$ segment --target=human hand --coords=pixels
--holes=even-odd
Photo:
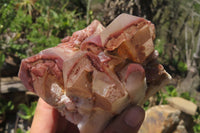
[[[30,132],[31,133],[79,133],[78,128],[73,124],[68,121],[63,117],[60,114],[57,110],[48,104],[41,98],[39,98],[38,103],[36,108],[35,113],[31,127]]]
[[[40,98],[39,99],[35,113],[30,132],[33,133],[79,133],[78,128],[73,124],[68,121],[63,117],[61,116],[59,112]],[[140,107],[138,106],[134,106],[127,109],[121,114],[111,121],[106,128],[105,127],[104,133],[137,133],[144,119],[145,114],[144,110]]]

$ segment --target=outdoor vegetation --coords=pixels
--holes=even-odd
[[[164,65],[165,69],[172,75],[173,79],[171,83],[156,94],[153,101],[149,100],[143,105],[145,110],[153,106],[163,104],[167,104],[166,97],[179,96],[191,101],[198,105],[197,113],[193,117],[195,124],[193,128],[194,133],[200,133],[200,127],[200,62],[200,0],[117,0],[1,0],[0,5],[0,77],[12,77],[17,75],[21,59],[34,55],[44,49],[55,46],[60,43],[61,39],[72,34],[72,33],[85,27],[94,19],[98,19],[105,25],[109,24],[116,16],[123,12],[144,17],[154,23],[156,28],[155,48],[159,51],[159,62]],[[9,93],[3,94],[0,86],[0,132],[5,131],[6,119],[10,114],[15,114],[17,124],[21,120],[28,123],[27,128],[21,128],[15,125],[14,129],[15,133],[24,133],[29,132],[29,128],[32,120],[37,102],[37,97],[27,100],[27,98],[21,103],[16,103],[13,99],[9,97]],[[8,61],[11,57],[13,61],[16,69],[10,69],[9,63]]]

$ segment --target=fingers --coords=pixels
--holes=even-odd
[[[53,107],[49,105],[40,98],[37,105],[36,110],[32,124],[30,132],[33,133],[54,133],[58,132],[60,133],[64,132],[68,133],[69,132],[78,133],[78,130],[76,126],[68,122],[65,118],[60,116],[59,112],[56,111]],[[113,120],[108,126],[105,130],[104,133],[137,133],[144,119],[145,114],[144,110],[140,107],[139,106],[136,106],[129,108],[126,110],[120,115]]]
[[[48,104],[43,100],[40,98],[39,98],[35,113],[31,128],[30,132],[33,133],[73,133],[78,133],[78,128],[73,124],[69,122],[63,117],[62,117],[58,111]]]
[[[143,121],[145,116],[145,112],[144,111],[141,107],[137,106],[133,106],[135,107],[132,107],[126,110],[109,124],[107,128],[105,129],[104,133],[137,133]]]
[[[54,133],[56,130],[56,126],[58,126],[54,123],[57,123],[58,119],[58,113],[53,107],[49,105],[44,101],[40,98],[38,101],[38,102],[34,116],[34,117],[31,128],[30,132],[33,133],[41,133],[45,131],[47,133]]]

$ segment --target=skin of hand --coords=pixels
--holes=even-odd
[[[73,124],[68,121],[63,117],[60,114],[57,110],[48,104],[43,100],[39,98],[34,117],[30,131],[30,133],[79,133],[78,128]],[[117,116],[111,121],[110,122],[106,128],[105,127],[104,133],[137,133],[143,121],[145,116],[145,112],[144,111],[141,107],[137,106],[133,106],[128,108],[119,115]]]

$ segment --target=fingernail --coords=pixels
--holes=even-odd
[[[139,106],[135,106],[135,107],[130,108],[126,113],[124,117],[124,120],[127,125],[133,128],[138,127],[140,123],[140,125],[141,125],[144,119],[145,114],[144,110],[140,107]]]

